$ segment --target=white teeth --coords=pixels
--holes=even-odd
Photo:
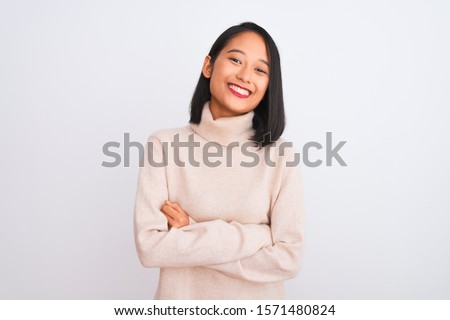
[[[241,88],[235,85],[231,85],[233,84],[229,85],[229,89],[230,88],[235,91],[242,95],[248,96],[251,93],[248,90]]]

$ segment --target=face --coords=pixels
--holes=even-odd
[[[214,119],[225,117],[235,116],[244,114],[256,108],[264,96],[269,83],[269,73],[268,56],[264,39],[256,33],[246,31],[239,34],[232,38],[219,54],[212,66],[211,61],[211,56],[206,56],[202,71],[204,76],[210,79],[210,90],[211,94],[210,109]]]

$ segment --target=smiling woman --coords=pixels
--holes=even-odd
[[[253,32],[242,32],[229,41],[229,42],[221,51],[214,63],[214,72],[212,73],[211,55],[205,58],[203,69],[203,74],[206,78],[210,78],[210,85],[211,97],[210,108],[214,119],[222,117],[236,116],[246,113],[255,109],[262,99],[268,86],[269,80],[269,66],[266,47],[264,40],[261,36]]]
[[[149,136],[144,164],[139,173],[134,219],[136,247],[140,261],[146,267],[160,267],[160,277],[155,299],[285,299],[284,281],[297,276],[303,239],[303,197],[299,168],[287,164],[294,163],[295,151],[281,136],[285,126],[285,118],[282,89],[280,61],[277,47],[268,33],[258,25],[248,22],[230,28],[220,35],[205,58],[200,76],[191,103],[191,117],[188,125],[181,128],[159,130]],[[227,150],[226,165],[211,166],[204,162],[192,166],[192,158],[204,159],[204,152],[213,146],[219,151]],[[273,159],[270,165],[262,161],[252,166],[239,165],[251,152],[261,158]],[[172,150],[166,146],[187,142],[191,148]],[[241,143],[246,144],[248,152],[228,152]],[[150,166],[149,157],[165,166]]]

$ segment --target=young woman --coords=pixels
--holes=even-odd
[[[246,22],[227,29],[215,42],[205,59],[200,77],[191,102],[191,116],[189,125],[181,128],[159,130],[149,136],[144,161],[144,166],[140,168],[135,209],[135,240],[139,258],[144,267],[160,267],[160,276],[155,299],[285,299],[283,281],[294,277],[298,273],[300,253],[303,242],[302,222],[303,202],[299,171],[295,149],[281,137],[285,124],[280,62],[278,50],[270,35],[262,28],[254,23]]]

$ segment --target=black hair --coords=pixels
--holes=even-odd
[[[276,45],[272,38],[265,29],[252,22],[246,22],[233,26],[224,31],[217,39],[212,46],[209,55],[211,58],[211,65],[213,65],[218,55],[231,39],[241,33],[247,31],[251,31],[257,33],[264,39],[268,53],[270,69],[268,86],[264,96],[258,106],[254,109],[253,126],[255,133],[251,140],[258,144],[260,148],[270,144],[278,139],[284,131],[285,125],[285,116],[282,87],[282,83],[280,59],[279,53]],[[200,123],[204,104],[211,99],[210,86],[210,79],[206,77],[201,73],[191,101],[190,110],[190,119],[189,123],[198,124]]]

